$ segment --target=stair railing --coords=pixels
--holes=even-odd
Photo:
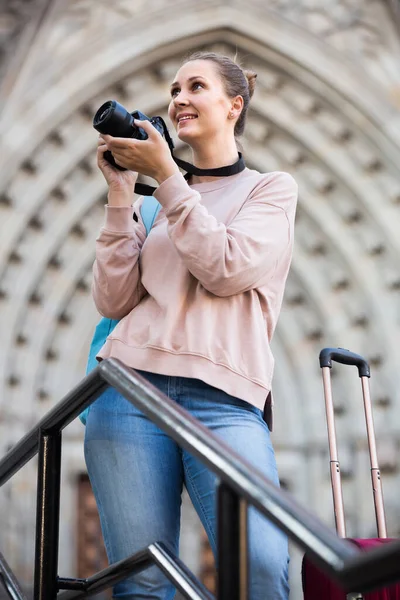
[[[136,372],[115,359],[108,359],[103,361],[68,394],[28,433],[16,444],[0,462],[0,486],[8,480],[33,457],[38,454],[37,514],[34,583],[34,600],[68,600],[88,597],[149,566],[156,564],[184,596],[193,600],[211,600],[213,597],[185,566],[162,544],[156,542],[138,553],[106,568],[88,579],[71,579],[58,577],[58,550],[62,430],[110,386],[117,390],[181,446],[204,463],[220,479],[217,495],[218,508],[217,545],[218,571],[217,600],[246,600],[248,596],[247,531],[247,511],[249,506],[254,506],[281,529],[310,556],[311,560],[346,589],[365,591],[400,580],[400,542],[394,542],[367,553],[360,553],[358,549],[345,540],[338,538],[335,532],[296,502],[289,493],[277,487],[186,411],[158,390]],[[0,579],[4,584],[9,598],[13,600],[25,599],[11,570],[0,554]]]

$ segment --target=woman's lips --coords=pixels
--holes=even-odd
[[[188,122],[193,121],[197,119],[197,116],[194,116],[194,115],[189,118],[185,118],[180,120],[178,120],[178,126],[181,126],[188,123]]]

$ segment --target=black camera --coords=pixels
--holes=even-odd
[[[104,103],[97,111],[93,119],[93,126],[98,132],[116,137],[132,138],[142,140],[146,140],[148,136],[144,129],[135,125],[133,120],[148,120],[158,130],[161,135],[165,136],[166,132],[165,124],[162,118],[157,116],[150,118],[139,111],[128,112],[126,108],[114,100]],[[106,150],[104,157],[112,166],[122,171],[126,169],[116,164],[111,152]]]

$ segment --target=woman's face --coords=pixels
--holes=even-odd
[[[177,132],[179,139],[189,144],[197,141],[215,138],[215,134],[233,132],[234,123],[228,116],[232,106],[232,100],[227,96],[221,79],[218,74],[216,65],[210,60],[194,60],[186,63],[179,69],[174,82],[171,86],[171,100],[168,112],[170,118]]]

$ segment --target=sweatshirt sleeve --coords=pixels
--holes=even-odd
[[[164,208],[168,221],[168,229],[169,235],[182,259],[189,270],[209,292],[221,297],[238,294],[257,287],[261,280],[273,276],[279,260],[288,253],[293,241],[293,227],[298,187],[292,176],[283,172],[276,172],[271,178],[263,180],[244,203],[242,208],[229,226],[217,221],[207,210],[201,202],[201,195],[196,191],[191,189],[180,174],[175,174],[161,184],[154,194]]]
[[[105,206],[105,222],[96,240],[96,257],[93,267],[93,279],[92,292],[95,304],[101,315],[113,319],[120,319],[130,312],[140,301],[146,292],[140,281],[139,258],[141,249],[146,237],[146,231],[140,215],[140,208],[142,197],[132,207],[117,207]],[[133,218],[134,212],[138,219],[137,223]]]

